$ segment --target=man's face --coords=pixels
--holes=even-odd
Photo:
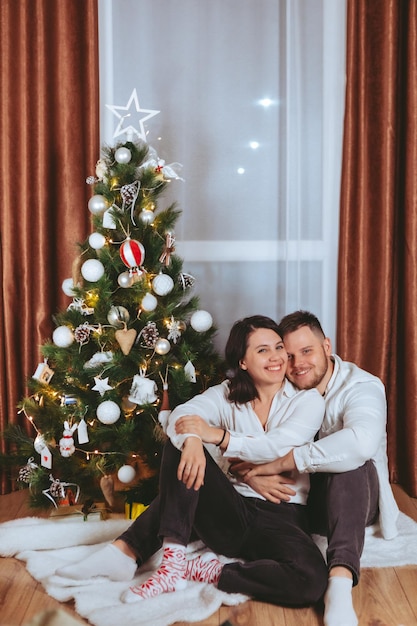
[[[284,344],[288,354],[287,376],[290,381],[300,389],[308,389],[317,387],[320,393],[324,393],[327,384],[331,376],[333,368],[330,358],[331,352],[331,344],[329,338],[322,338],[317,335],[307,326],[303,326],[293,332],[287,334],[284,339]]]

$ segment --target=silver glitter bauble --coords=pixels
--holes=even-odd
[[[112,306],[109,311],[107,315],[107,319],[109,323],[113,326],[119,328],[121,328],[130,321],[130,316],[129,312],[125,307],[121,306]]]
[[[155,293],[160,296],[164,296],[171,292],[174,286],[174,282],[172,278],[168,274],[160,273],[153,279],[152,284],[152,288]]]

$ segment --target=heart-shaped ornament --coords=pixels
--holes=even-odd
[[[124,355],[128,355],[135,341],[137,335],[137,331],[132,328],[128,330],[126,329],[120,329],[115,332],[115,337],[119,344]]]

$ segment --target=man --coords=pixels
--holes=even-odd
[[[293,449],[280,459],[268,464],[252,467],[246,475],[246,481],[262,495],[272,501],[287,500],[292,491],[286,478],[277,474],[294,470],[311,474],[311,487],[309,505],[312,521],[312,531],[327,534],[328,542],[327,558],[330,580],[324,599],[325,603],[324,626],[356,626],[358,622],[352,603],[351,589],[359,580],[360,558],[363,547],[366,526],[378,521],[384,539],[392,539],[397,533],[396,522],[398,511],[389,482],[386,446],[386,402],[384,386],[378,378],[332,353],[330,339],[324,335],[320,322],[313,314],[305,311],[298,311],[284,317],[278,326],[288,354],[287,378],[302,390],[316,387],[325,399],[326,410],[324,419],[316,441]]]

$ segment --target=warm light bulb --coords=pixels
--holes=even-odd
[[[88,291],[86,294],[85,303],[86,301],[87,306],[94,308],[94,307],[97,303],[99,299],[99,295],[97,291],[93,290],[92,291]]]

